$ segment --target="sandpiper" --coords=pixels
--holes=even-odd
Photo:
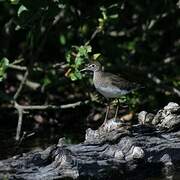
[[[83,69],[80,71],[92,71],[93,73],[93,83],[97,91],[103,95],[108,101],[109,103],[109,99],[113,98],[117,98],[118,100],[118,102],[114,118],[115,120],[117,117],[119,105],[119,100],[118,98],[123,95],[125,95],[139,88],[139,85],[135,83],[130,82],[122,77],[118,75],[113,74],[108,72],[104,72],[100,63],[96,61],[90,63]],[[108,103],[107,108],[104,123],[108,122],[107,121],[110,106]]]

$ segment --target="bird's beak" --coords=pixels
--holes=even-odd
[[[87,71],[89,69],[85,68],[83,69],[81,69],[80,72]]]

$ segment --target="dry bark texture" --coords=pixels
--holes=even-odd
[[[58,144],[50,147],[43,151],[26,153],[9,159],[0,161],[0,180],[7,176],[7,179],[44,180],[59,179],[67,177],[75,179],[85,179],[89,178],[96,179],[109,179],[121,177],[121,179],[125,178],[132,179],[142,179],[149,174],[158,174],[162,173],[166,176],[173,176],[174,168],[174,164],[180,161],[180,128],[180,106],[175,103],[170,103],[155,114],[149,113],[145,111],[140,112],[138,116],[139,124],[135,125],[127,125],[113,119],[109,120],[108,123],[96,130],[88,129],[87,128],[85,140],[82,144],[73,145],[64,143],[64,138],[60,139]]]

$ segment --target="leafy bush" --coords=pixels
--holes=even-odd
[[[79,70],[90,58],[97,58],[100,54],[104,57],[102,61],[105,68],[113,72],[122,73],[130,77],[131,80],[138,80],[148,88],[140,92],[144,97],[141,101],[137,95],[133,103],[137,105],[140,103],[144,106],[153,108],[172,100],[176,101],[179,96],[180,81],[179,68],[179,34],[180,30],[179,15],[180,9],[177,1],[173,1],[169,0],[165,1],[111,1],[107,2],[97,1],[75,1],[53,0],[39,0],[35,1],[19,0],[11,0],[7,1],[2,1],[0,5],[3,13],[0,16],[0,25],[2,30],[2,39],[0,51],[1,58],[7,57],[1,60],[0,69],[0,80],[2,80],[8,72],[8,78],[2,83],[3,89],[6,83],[11,84],[17,89],[19,85],[19,81],[15,77],[19,72],[15,70],[12,72],[7,69],[8,63],[12,63],[19,58],[24,60],[16,65],[28,67],[29,72],[29,79],[41,84],[41,91],[37,90],[34,94],[31,89],[26,88],[24,91],[29,103],[42,103],[42,99],[46,98],[50,94],[56,97],[62,97],[62,102],[67,101],[73,97],[73,99],[81,99],[85,95],[82,93],[83,83],[81,83],[82,76]],[[64,76],[69,77],[73,82],[68,81]],[[42,96],[41,102],[36,96]],[[20,95],[19,100],[24,99]],[[57,103],[55,99],[53,103]]]

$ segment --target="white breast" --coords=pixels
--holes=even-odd
[[[112,87],[96,87],[97,91],[107,98],[116,98],[123,95],[127,94],[129,91],[125,90],[122,90],[114,86],[110,86]]]

